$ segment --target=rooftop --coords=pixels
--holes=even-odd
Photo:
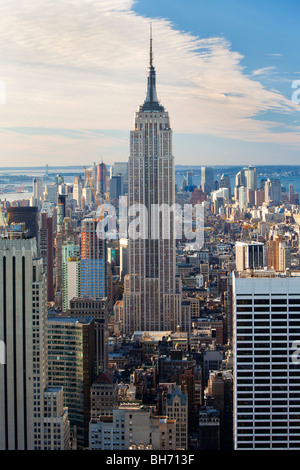
[[[289,277],[295,278],[300,277],[300,271],[291,271],[287,270],[286,272],[280,272],[272,270],[264,269],[258,269],[256,270],[250,269],[244,271],[234,272],[234,276],[237,278],[291,278]]]
[[[77,324],[91,324],[94,319],[95,318],[87,317],[83,318],[79,317],[74,317],[52,316],[48,316],[47,321],[54,323],[58,323]]]
[[[95,384],[100,383],[102,383],[113,384],[114,382],[113,376],[109,373],[104,371],[104,372],[98,375],[94,382]]]

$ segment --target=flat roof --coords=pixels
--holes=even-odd
[[[47,321],[52,322],[63,323],[82,324],[89,324],[95,319],[92,317],[75,317],[57,316],[48,316],[47,319]]]

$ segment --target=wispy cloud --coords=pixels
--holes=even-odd
[[[252,74],[253,76],[262,75],[267,75],[276,70],[276,67],[274,66],[267,66],[253,71]]]
[[[129,131],[132,127],[133,113],[143,101],[145,94],[148,59],[149,29],[150,18],[143,17],[133,12],[133,0],[41,0],[37,2],[33,0],[9,0],[0,4],[0,51],[3,66],[0,73],[0,79],[6,83],[6,105],[0,107],[0,127],[5,128],[27,127],[68,130],[64,135],[47,134],[36,136],[28,134],[22,149],[22,134],[8,131],[5,135],[1,134],[1,146],[6,152],[17,155],[30,154],[30,143],[32,143],[32,154],[41,156],[46,153],[54,157],[62,144],[61,153],[79,161],[95,152],[102,152],[105,146],[116,145],[116,153],[120,152],[127,158],[127,150],[122,139],[117,142],[106,136],[94,134],[87,143],[85,129]],[[288,131],[274,132],[273,120],[261,122],[255,118],[262,112],[287,113],[296,112],[292,102],[274,90],[267,90],[258,80],[261,75],[274,72],[274,67],[265,67],[254,71],[252,76],[246,75],[241,64],[243,57],[231,48],[231,44],[223,37],[200,38],[178,30],[166,19],[151,19],[154,37],[154,60],[157,73],[157,89],[159,97],[170,113],[172,126],[177,133],[200,133],[250,141],[300,143],[300,129],[296,127],[293,132]],[[82,147],[75,143],[73,130],[84,134]]]

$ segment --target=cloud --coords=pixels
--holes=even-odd
[[[8,0],[0,4],[0,49],[3,66],[0,77],[6,84],[6,106],[0,106],[0,127],[5,128],[27,127],[63,130],[67,129],[65,136],[46,133],[42,136],[26,135],[26,154],[30,154],[30,141],[32,145],[32,154],[41,158],[45,153],[54,158],[59,146],[63,146],[66,157],[70,158],[78,142],[74,143],[73,130],[84,133],[86,129],[131,131],[135,111],[144,100],[146,89],[146,74],[149,52],[149,25],[151,19],[153,31],[154,63],[157,73],[157,91],[162,103],[169,112],[174,133],[203,134],[247,141],[300,143],[300,128],[284,131],[284,115],[296,112],[292,102],[274,90],[266,90],[257,78],[273,71],[275,67],[267,67],[255,70],[251,76],[247,76],[241,64],[243,57],[231,48],[231,44],[223,37],[200,38],[179,30],[168,20],[160,18],[152,19],[140,16],[133,11],[134,2],[130,0],[42,0],[38,2],[31,0]],[[89,135],[91,141],[84,136],[82,146],[77,147],[75,153],[78,159],[86,158],[98,149],[98,153],[116,144],[116,153],[128,158],[123,139],[117,141],[95,134]],[[23,134],[7,131],[4,138],[1,132],[1,147],[10,154],[21,155]],[[257,116],[262,112],[282,113],[282,129],[280,133],[274,132],[274,122],[257,120]],[[36,153],[35,141],[40,149]]]
[[[0,130],[1,152],[1,166],[15,165],[28,166],[34,166],[47,163],[52,166],[59,165],[79,165],[89,164],[95,161],[100,161],[101,154],[106,157],[106,160],[117,161],[122,161],[127,154],[128,140],[122,136],[108,135],[103,132],[97,132],[92,130],[79,132],[69,129],[15,128]],[[16,154],[19,160],[16,163]]]
[[[277,69],[276,68],[275,66],[268,66],[256,70],[252,72],[252,75],[256,76],[257,75],[267,75],[271,72],[272,72]]]

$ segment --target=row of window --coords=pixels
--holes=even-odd
[[[263,305],[270,304],[271,302],[272,305],[279,304],[283,305],[287,304],[287,302],[291,305],[299,305],[300,307],[300,298],[270,298],[259,299],[255,298],[254,299],[250,298],[251,299],[237,299],[236,303],[238,304],[236,305],[252,305],[253,303],[256,305]]]

